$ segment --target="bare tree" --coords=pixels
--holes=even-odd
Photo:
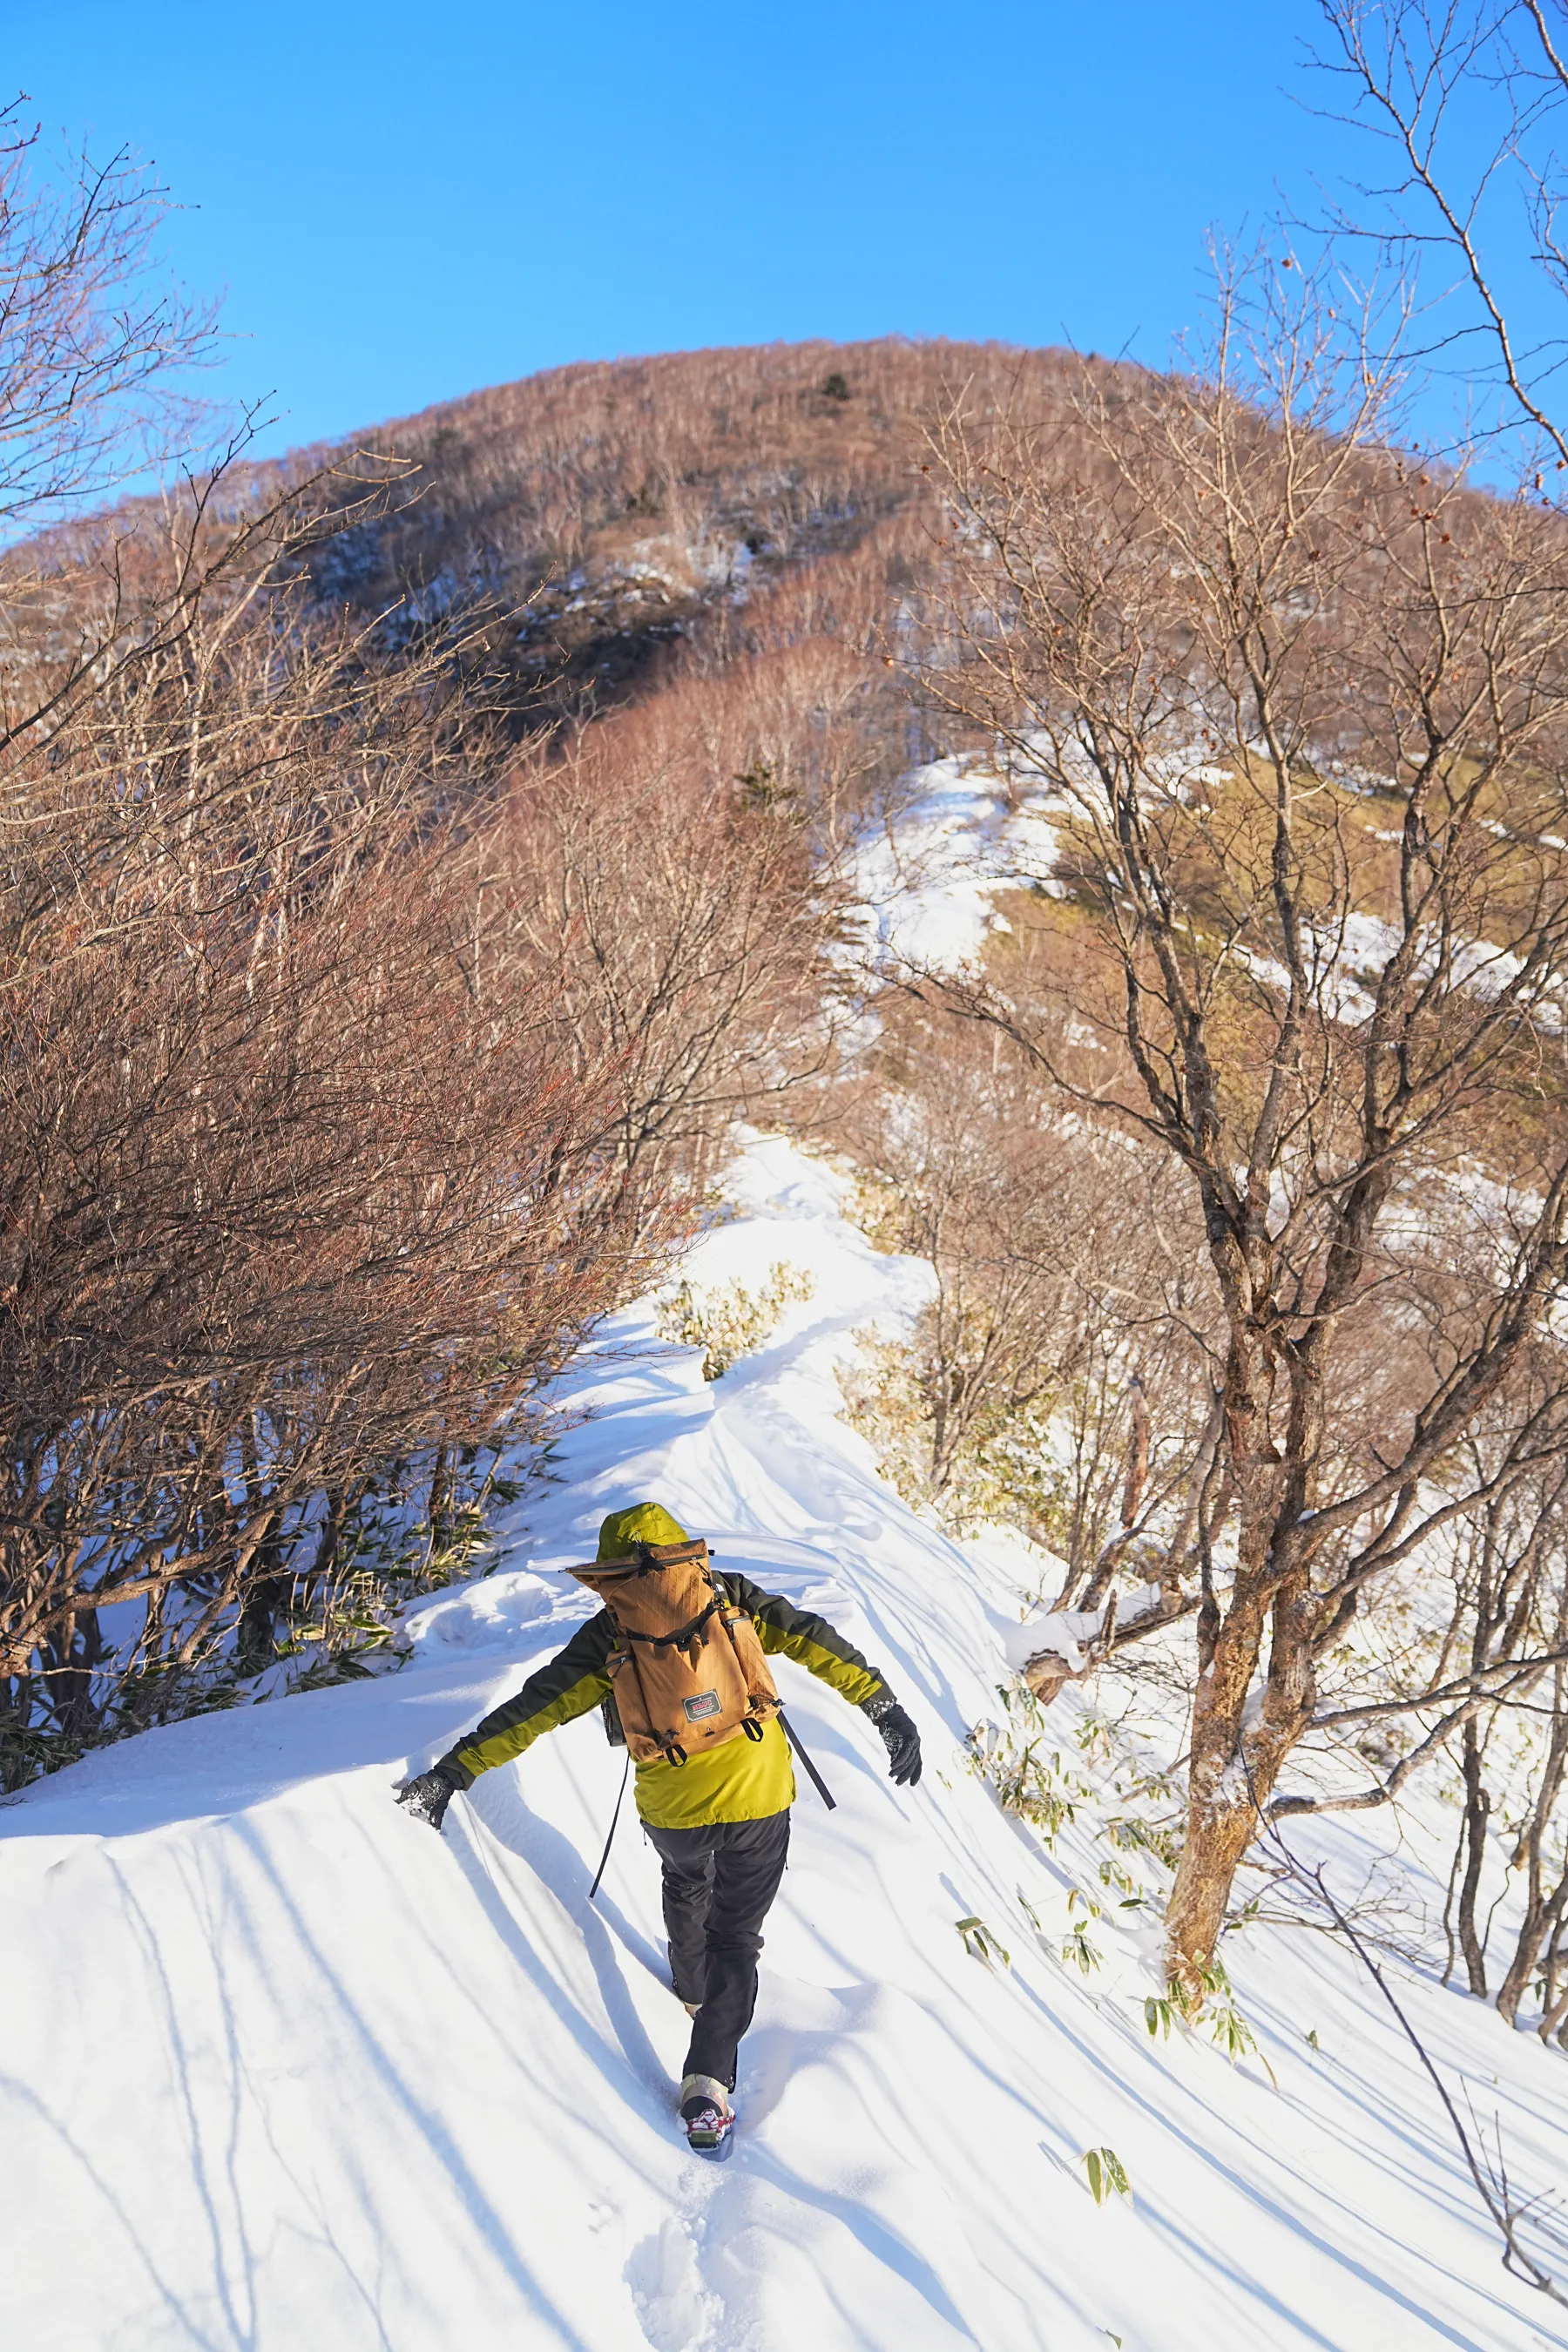
[[[192,578],[166,583],[156,617],[138,588],[134,524],[104,517],[84,530],[75,520],[140,481],[156,490],[163,475],[195,464],[195,443],[214,426],[193,396],[194,373],[216,354],[215,312],[184,298],[160,269],[158,242],[168,194],[123,149],[101,163],[85,151],[47,169],[37,126],[19,100],[0,110],[0,753],[56,715],[153,628],[174,625]],[[256,411],[221,432],[220,475],[248,439]]]
[[[1555,0],[1321,0],[1328,37],[1314,64],[1346,102],[1342,119],[1364,134],[1379,171],[1332,205],[1329,226],[1338,237],[1370,241],[1425,268],[1427,296],[1434,263],[1449,281],[1431,310],[1439,360],[1457,362],[1468,392],[1491,384],[1500,395],[1500,426],[1521,427],[1535,448],[1534,463],[1568,467],[1568,432],[1556,383],[1563,345],[1551,322],[1552,308],[1568,299],[1568,257],[1560,218],[1568,184],[1557,142],[1568,94],[1568,9]]]
[[[86,504],[99,506],[170,453],[172,433],[191,417],[190,370],[215,356],[215,313],[184,297],[160,269],[156,239],[169,204],[166,191],[123,149],[101,163],[86,152],[64,159],[64,170],[43,170],[38,128],[19,99],[0,109],[0,540],[9,543]]]
[[[1073,438],[947,415],[933,441],[951,509],[947,606],[954,658],[926,679],[949,711],[985,730],[1020,777],[1049,791],[1061,814],[1058,871],[1098,913],[1112,950],[1112,986],[1080,986],[1076,1017],[1120,1055],[1121,1079],[1089,1084],[1003,990],[929,977],[952,1009],[1005,1028],[1071,1097],[1119,1114],[1173,1153],[1194,1184],[1226,1326],[1219,1468],[1235,1531],[1229,1596],[1201,1612],[1187,1837],[1168,1916],[1172,1971],[1194,1982],[1215,1946],[1233,1876],[1287,1757],[1314,1716],[1317,1663],[1379,1580],[1478,1499],[1460,1461],[1466,1433],[1542,1331],[1568,1267],[1568,1162],[1554,1119],[1525,1109],[1562,1086],[1561,961],[1568,939],[1563,824],[1564,542],[1557,522],[1525,501],[1488,501],[1388,452],[1394,367],[1342,320],[1342,290],[1291,268],[1223,286],[1215,343],[1184,373],[1113,391],[1086,378]],[[1468,1273],[1426,1369],[1388,1252],[1468,1153],[1497,1207],[1479,1223]],[[1384,1421],[1350,1444],[1335,1433],[1346,1351],[1364,1356],[1374,1318],[1405,1385],[1383,1389]],[[1523,1477],[1559,1434],[1552,1416],[1521,1423],[1497,1480]]]

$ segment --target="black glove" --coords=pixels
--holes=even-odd
[[[395,1786],[396,1802],[406,1808],[411,1816],[440,1831],[445,1812],[458,1784],[438,1766]]]
[[[889,1776],[896,1784],[912,1786],[919,1782],[921,1771],[921,1737],[913,1721],[889,1692],[882,1691],[864,1705],[864,1710],[874,1722],[888,1748],[890,1759]]]

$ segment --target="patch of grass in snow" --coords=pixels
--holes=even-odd
[[[313,1592],[299,1594],[285,1621],[278,1648],[279,1660],[307,1660],[302,1671],[289,1670],[288,1688],[305,1691],[365,1676],[380,1663],[404,1663],[396,1643],[398,1615],[412,1601],[472,1577],[491,1538],[490,1514],[521,1497],[528,1480],[502,1472],[500,1453],[492,1454],[488,1470],[480,1471],[477,1449],[467,1449],[449,1476],[436,1524],[413,1517],[395,1487],[381,1497],[367,1490],[350,1517],[337,1570]]]
[[[1201,2018],[1214,2041],[1233,2065],[1245,2056],[1256,2055],[1277,2090],[1279,2085],[1271,2067],[1259,2048],[1253,2031],[1239,2009],[1225,1968],[1218,1960],[1198,1971],[1198,1983],[1191,1988],[1173,1979],[1164,1997],[1148,1997],[1144,2002],[1144,2022],[1151,2038],[1169,2040],[1175,2025],[1191,2026]],[[1315,2032],[1306,2037],[1314,2048],[1318,2047]]]
[[[993,1968],[998,1958],[1003,1966],[1011,1969],[1011,1955],[976,1915],[959,1919],[955,1924],[967,1953]]]
[[[775,1262],[764,1288],[755,1293],[738,1281],[710,1290],[700,1291],[684,1279],[670,1298],[659,1304],[656,1319],[660,1335],[671,1342],[703,1349],[703,1378],[710,1382],[720,1379],[741,1359],[756,1351],[773,1330],[789,1306],[808,1301],[815,1294],[815,1277],[783,1262]]]
[[[961,1442],[944,1449],[938,1475],[935,1398],[942,1383],[934,1358],[935,1310],[928,1308],[916,1318],[910,1340],[865,1340],[839,1374],[847,1420],[872,1447],[883,1475],[905,1501],[931,1513],[956,1535],[970,1535],[987,1526],[1010,1526],[1049,1550],[1059,1550],[1070,1535],[1069,1481],[1058,1461],[1053,1419],[1058,1401],[1054,1395],[1020,1401],[1002,1399],[973,1417]],[[976,1330],[973,1352],[980,1352],[984,1339]]]
[[[1257,2055],[1278,2089],[1273,2072],[1258,2047],[1255,2034],[1237,2004],[1235,1994],[1223,1964],[1216,1959],[1200,1970],[1197,1991],[1180,1995],[1173,1985],[1173,1993],[1184,2000],[1188,2015],[1200,2011],[1213,2039],[1234,2065],[1243,2056]]]
[[[1080,2160],[1085,2168],[1090,2192],[1097,2205],[1102,2205],[1114,2194],[1131,2200],[1132,2194],[1127,2174],[1121,2161],[1111,2147],[1104,2146],[1086,2151]]]
[[[1078,1805],[1093,1795],[1092,1786],[1063,1760],[1060,1741],[1049,1746],[1044,1711],[1027,1690],[1002,1685],[997,1692],[1008,1720],[1002,1726],[988,1722],[973,1727],[966,1741],[972,1769],[990,1785],[1003,1809],[1029,1822],[1051,1851],[1062,1828],[1076,1821]]]
[[[1075,1885],[1069,1892],[1068,1900],[1068,1933],[1061,1947],[1060,1957],[1064,1964],[1075,1965],[1086,1977],[1101,1967],[1103,1956],[1088,1936],[1088,1923],[1101,1916],[1100,1906]],[[1087,1916],[1079,1920],[1074,1915],[1081,1903]]]

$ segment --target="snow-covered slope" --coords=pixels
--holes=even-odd
[[[734,1174],[738,1214],[703,1240],[693,1275],[760,1286],[779,1259],[811,1270],[817,1286],[762,1351],[708,1386],[696,1352],[658,1343],[647,1307],[626,1314],[573,1377],[587,1418],[560,1445],[557,1484],[521,1506],[505,1568],[418,1611],[402,1673],[179,1725],[97,1755],[0,1812],[5,1929],[0,2023],[6,2236],[4,2343],[27,2352],[489,2352],[559,2345],[585,2352],[1395,2352],[1568,2343],[1556,2314],[1504,2275],[1426,2078],[1348,1957],[1325,1936],[1262,1927],[1232,1940],[1232,1975],[1279,2084],[1199,2038],[1149,2039],[1142,2002],[1157,1987],[1135,1911],[1093,1923],[1104,1964],[1086,1977],[1060,1960],[1070,1887],[1096,1885],[1089,1808],[1049,1856],[968,1770],[964,1733],[997,1709],[1006,1628],[1021,1615],[1020,1554],[1002,1544],[959,1549],[901,1506],[838,1414],[834,1360],[866,1318],[897,1318],[924,1296],[924,1269],[879,1255],[839,1217],[837,1180],[777,1140],[756,1139]],[[605,1510],[653,1495],[712,1539],[723,1561],[821,1606],[883,1666],[922,1725],[929,1769],[918,1790],[894,1790],[870,1725],[785,1663],[790,1709],[839,1800],[831,1815],[803,1788],[790,1872],[770,1926],[757,2024],[743,2048],[738,2149],[721,2171],[687,2154],[671,2116],[687,2021],[665,1985],[654,1858],[625,1822],[596,1905],[585,1901],[621,1773],[594,1716],[479,1782],[438,1840],[395,1810],[389,1783],[442,1751],[591,1605],[554,1568],[586,1552]],[[1485,2122],[1502,2113],[1511,2173],[1550,2189],[1568,2158],[1560,2064],[1469,2000],[1418,1977],[1401,1980],[1427,2043]],[[1103,2144],[1126,2165],[1134,2202],[1092,2203],[1079,2158]],[[956,1924],[979,1917],[1012,1965],[973,1958]],[[1337,1856],[1370,1855],[1368,1832],[1337,1828]]]

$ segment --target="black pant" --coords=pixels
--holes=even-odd
[[[780,1885],[787,1853],[790,1815],[787,1810],[765,1818],[676,1830],[645,1825],[662,1863],[664,1914],[675,1992],[683,2001],[699,2003],[684,2073],[706,2074],[734,2087],[739,2042],[751,2022],[757,1993],[757,1961],[763,1941],[759,1930]]]

